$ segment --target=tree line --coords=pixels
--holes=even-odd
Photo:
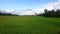
[[[48,17],[60,17],[60,9],[54,10],[49,10],[45,9],[43,14],[37,14],[37,16],[41,16]]]
[[[40,13],[40,14],[35,13],[35,16],[37,14],[37,16],[41,16],[48,17],[60,17],[60,9],[54,10],[49,10],[45,9],[44,12],[45,13]],[[2,13],[0,10],[0,17],[1,15],[6,16],[19,16],[16,14],[6,13]]]
[[[19,16],[17,14],[5,13],[0,12],[0,16]]]

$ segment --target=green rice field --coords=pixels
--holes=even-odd
[[[50,18],[39,16],[0,16],[0,34],[60,34],[60,18]]]

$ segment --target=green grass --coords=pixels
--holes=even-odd
[[[60,34],[60,18],[48,18],[40,16],[0,16],[0,34]]]

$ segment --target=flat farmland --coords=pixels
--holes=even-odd
[[[0,16],[0,34],[60,34],[60,18],[50,18],[39,16]]]

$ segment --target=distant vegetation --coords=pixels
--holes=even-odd
[[[0,16],[19,16],[17,14],[5,13],[0,12]]]
[[[43,14],[39,14],[36,16],[40,16],[49,17],[60,17],[60,9],[55,10],[57,11],[53,10],[49,10],[45,9]]]
[[[35,13],[35,17],[36,15],[39,16],[50,17],[60,17],[60,9],[54,10],[50,10],[46,9],[45,8],[44,13],[40,13],[40,14]],[[1,15],[6,16],[19,16],[16,14],[6,13],[2,13],[2,11],[0,11],[0,17]],[[29,16],[28,14],[27,16]],[[32,16],[31,14],[30,16]],[[26,15],[25,14],[25,16],[26,16]],[[34,16],[34,15],[33,14],[33,16]]]

